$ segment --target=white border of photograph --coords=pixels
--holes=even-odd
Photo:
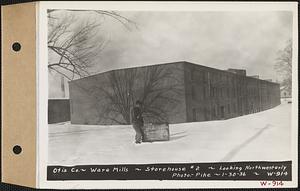
[[[292,181],[284,181],[284,187],[296,187],[298,178],[298,160],[297,156],[298,150],[298,127],[298,78],[297,74],[298,68],[298,27],[298,22],[297,3],[295,2],[218,2],[126,2],[87,2],[82,1],[80,2],[39,2],[37,9],[38,16],[37,21],[37,28],[38,32],[37,43],[37,58],[38,62],[37,67],[37,85],[38,89],[37,96],[38,135],[37,146],[38,150],[37,161],[37,188],[67,189],[78,189],[82,188],[86,189],[97,188],[107,189],[126,188],[208,188],[261,188],[260,181],[190,181],[182,180],[178,181],[166,180],[162,181],[154,180],[139,181],[135,180],[118,181],[114,180],[84,181],[47,181],[48,140],[48,124],[47,120],[48,90],[48,70],[47,65],[48,61],[47,34],[48,29],[47,24],[47,9],[97,9],[108,10],[131,11],[293,11],[293,63],[292,116],[292,154],[293,158],[292,163]],[[270,185],[263,188],[273,187]]]

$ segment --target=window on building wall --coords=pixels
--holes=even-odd
[[[204,98],[204,94],[205,90],[203,89],[206,89],[202,86],[200,86],[199,88],[199,92],[200,91],[198,95],[197,95],[199,100],[202,100]]]
[[[219,96],[217,94],[217,88],[215,86],[213,89],[213,96],[215,97]]]
[[[219,96],[217,94],[217,88],[215,86],[213,89],[213,96],[215,97]]]
[[[73,103],[71,99],[69,99],[70,105],[71,114],[73,114]]]
[[[204,72],[202,71],[198,71],[198,80],[202,82],[204,82]]]
[[[207,72],[207,80],[210,87],[212,83],[211,82],[211,76],[210,72]]]
[[[227,97],[230,97],[230,91],[228,86],[227,89]]]
[[[206,107],[204,108],[205,110],[204,114],[205,112],[205,117],[204,115],[206,122],[208,119],[209,121],[211,117],[210,110],[210,109]]]
[[[217,106],[213,106],[212,109],[212,114],[215,119],[217,116]]]
[[[197,109],[195,108],[194,107],[192,111],[193,113],[193,121],[196,121],[197,119]]]
[[[196,100],[197,99],[195,87],[196,86],[192,85],[191,93],[193,101],[194,100]]]
[[[236,104],[234,103],[233,105],[232,103],[233,113],[236,113]]]
[[[207,83],[207,74],[204,70],[202,73],[202,79],[205,84]]]
[[[231,113],[230,103],[229,105],[228,103],[228,113]]]
[[[192,67],[191,74],[191,79],[192,81],[196,79],[196,69],[195,71]]]
[[[225,97],[224,96],[224,87],[222,85],[221,90],[221,98]]]

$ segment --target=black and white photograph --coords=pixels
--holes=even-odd
[[[283,181],[292,181],[292,162],[295,157],[293,142],[294,136],[292,117],[295,95],[293,87],[298,85],[292,74],[297,61],[294,57],[297,38],[294,34],[295,14],[292,10],[227,10],[165,10],[130,10],[104,9],[97,5],[93,9],[47,8],[47,33],[48,117],[48,125],[44,127],[48,134],[47,181],[90,180],[179,180],[215,180],[258,180],[257,187],[263,187],[266,183],[258,181],[267,180],[280,187]]]

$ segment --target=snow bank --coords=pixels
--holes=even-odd
[[[144,143],[140,145],[134,144],[134,131],[131,126],[108,126],[86,125],[74,125],[67,123],[53,124],[49,125],[49,165],[110,164],[141,163],[206,162],[235,161],[251,161],[264,160],[268,161],[287,160],[291,158],[291,104],[284,102],[282,104],[270,110],[226,120],[188,123],[170,125],[170,141],[164,142]]]

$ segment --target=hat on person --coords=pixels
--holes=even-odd
[[[142,102],[138,100],[136,101],[136,105],[142,105]]]

